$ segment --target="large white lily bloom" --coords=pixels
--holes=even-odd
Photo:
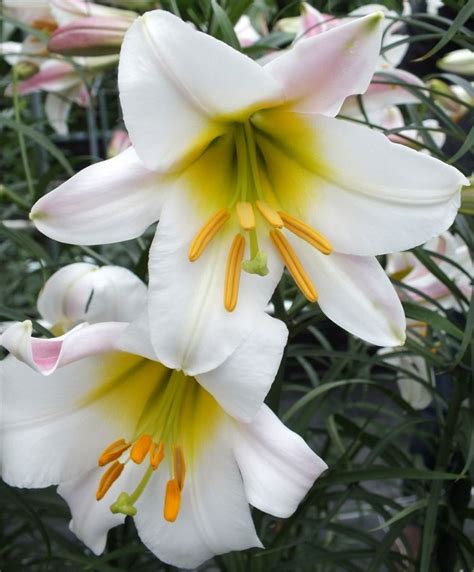
[[[37,307],[40,315],[53,329],[56,334],[63,333],[82,322],[94,323],[108,321],[131,322],[144,311],[146,304],[146,286],[136,275],[126,268],[115,266],[107,266],[99,267],[94,264],[82,262],[67,265],[56,272],[48,279],[38,297]]]
[[[17,487],[43,487],[59,483],[59,493],[67,500],[72,512],[71,530],[97,554],[104,550],[108,530],[124,521],[125,515],[134,516],[140,538],[161,560],[182,567],[193,567],[216,554],[262,545],[257,537],[248,504],[281,518],[293,512],[314,481],[327,467],[299,436],[287,429],[262,402],[276,373],[286,339],[286,329],[282,323],[262,313],[251,336],[219,367],[192,378],[157,362],[145,332],[130,333],[127,323],[112,322],[78,326],[60,338],[32,339],[30,323],[15,324],[1,336],[0,341],[12,354],[1,363],[3,403],[2,433],[3,443],[3,480]]]
[[[446,229],[454,220],[465,178],[456,168],[391,142],[381,134],[335,117],[347,95],[366,92],[377,63],[383,26],[383,14],[372,14],[295,44],[294,48],[263,67],[220,41],[199,32],[172,15],[158,9],[137,19],[126,34],[119,63],[119,88],[124,117],[133,147],[112,159],[89,167],[37,202],[30,214],[39,230],[53,238],[71,243],[106,243],[138,237],[153,221],[160,220],[149,260],[150,283],[149,312],[152,342],[160,361],[173,369],[191,350],[195,357],[192,373],[209,370],[231,354],[252,327],[254,319],[265,306],[286,265],[303,294],[311,301],[318,299],[321,309],[336,323],[369,342],[389,346],[404,343],[405,321],[399,299],[374,255],[410,248]]]

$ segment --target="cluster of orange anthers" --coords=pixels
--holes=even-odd
[[[307,224],[293,216],[283,211],[278,211],[274,209],[264,201],[256,200],[255,206],[259,213],[271,227],[270,238],[300,290],[310,302],[314,302],[318,299],[317,291],[290,243],[280,229],[284,228],[305,241],[325,255],[329,255],[332,251],[332,246],[328,239]],[[224,306],[230,312],[234,310],[237,304],[242,264],[245,248],[245,240],[242,234],[238,233],[234,238],[230,248],[227,260],[224,294]],[[203,253],[208,245],[230,218],[231,214],[229,208],[222,208],[213,215],[203,226],[194,238],[189,249],[188,257],[191,262],[196,261]],[[256,230],[256,220],[255,211],[251,202],[241,201],[236,203],[236,213],[242,230],[251,232]]]
[[[98,460],[98,466],[110,465],[101,477],[96,495],[98,501],[104,497],[113,484],[120,476],[126,464],[131,460],[136,464],[140,464],[149,456],[149,469],[154,472],[160,465],[165,456],[163,441],[156,443],[149,434],[143,434],[131,444],[124,439],[120,439],[112,443],[103,451]],[[181,492],[184,486],[186,469],[183,451],[180,446],[172,446],[173,478],[167,481],[164,506],[164,518],[170,522],[174,522],[179,514],[181,499]],[[129,456],[124,460],[118,459],[130,448]]]

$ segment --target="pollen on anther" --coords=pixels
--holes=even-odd
[[[173,470],[174,476],[177,482],[181,491],[184,486],[185,477],[186,473],[186,469],[183,451],[180,446],[173,446]]]
[[[245,201],[241,201],[236,204],[236,210],[240,225],[242,229],[247,230],[252,230],[256,228],[255,214],[252,206],[250,202]]]
[[[316,290],[311,280],[303,267],[294,250],[287,239],[281,231],[277,230],[270,231],[270,236],[279,253],[298,287],[307,299],[311,302],[315,302],[318,298]]]
[[[228,255],[225,280],[224,293],[224,305],[227,311],[232,312],[235,308],[237,304],[240,282],[241,268],[245,247],[245,240],[241,234],[237,234],[234,238]]]
[[[116,480],[118,479],[122,472],[124,468],[124,464],[120,463],[119,461],[115,461],[105,472],[102,476],[100,480],[98,489],[96,493],[96,500],[98,501],[102,499]]]
[[[330,255],[333,249],[331,244],[328,239],[309,225],[298,219],[280,210],[278,214],[279,214],[284,223],[284,226],[290,231],[307,242],[323,254]]]
[[[210,242],[230,217],[230,214],[227,208],[222,208],[213,215],[203,226],[198,232],[194,238],[189,249],[188,256],[189,260],[192,262],[196,261],[202,254]]]
[[[166,521],[171,522],[175,521],[179,513],[181,501],[181,491],[179,487],[178,483],[176,479],[172,479],[167,482],[166,488],[164,505],[163,514]]]
[[[156,470],[161,463],[164,457],[164,445],[162,441],[158,444],[154,443],[150,450],[150,464],[153,470]]]
[[[138,464],[142,462],[150,450],[152,444],[152,440],[151,436],[147,434],[143,434],[134,444],[131,450],[130,455],[131,460]]]
[[[282,228],[284,225],[284,223],[277,211],[276,211],[265,202],[260,200],[259,199],[256,203],[257,208],[261,214],[270,225],[276,228]]]
[[[104,449],[100,456],[98,460],[98,466],[104,466],[115,460],[119,458],[123,452],[127,450],[131,445],[124,440],[126,439],[119,439],[114,442]]]

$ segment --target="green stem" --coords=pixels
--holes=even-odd
[[[422,540],[419,572],[430,572],[431,568],[431,559],[435,538],[435,531],[440,499],[443,487],[443,480],[434,480],[430,488],[430,501],[426,512]],[[453,394],[449,404],[444,431],[441,439],[437,457],[435,470],[441,470],[447,465],[452,445],[452,440],[456,427],[459,413],[462,401],[462,390],[460,381],[453,377]]]
[[[30,197],[33,202],[35,196],[35,192],[31,173],[28,161],[27,151],[23,133],[19,130],[17,130],[18,139],[22,161]],[[13,67],[13,99],[15,119],[18,124],[22,124],[21,118],[19,97],[18,96],[18,78],[15,70]]]

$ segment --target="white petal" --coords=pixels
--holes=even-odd
[[[248,117],[252,111],[280,97],[280,87],[257,63],[223,43],[196,30],[168,12],[158,10],[147,13],[136,21],[127,32],[123,43],[119,68],[119,87],[124,119],[132,141],[139,155],[147,167],[161,171],[179,167],[197,157],[213,138],[223,132],[223,122]]]
[[[146,308],[147,289],[144,283],[128,269],[116,266],[104,266],[90,273],[77,283],[71,292],[68,301],[70,305],[68,309],[73,320],[77,321],[84,320],[90,323],[96,323],[106,321],[131,322]],[[82,311],[87,306],[87,311],[82,315]],[[86,301],[86,306],[82,305],[82,301]]]
[[[46,116],[49,124],[57,134],[65,136],[68,132],[67,120],[71,109],[72,101],[62,94],[50,93],[46,96],[45,107]]]
[[[389,141],[385,136],[362,126],[320,116],[314,119],[313,125],[318,134],[320,160],[328,169],[327,179],[315,189],[317,196],[311,221],[321,233],[329,235],[336,251],[363,255],[380,254],[410,248],[447,229],[455,218],[460,202],[460,188],[467,180],[458,170],[438,160]]]
[[[334,252],[328,256],[322,254],[302,240],[292,236],[288,236],[304,267],[314,284],[319,295],[318,302],[323,312],[333,321],[354,335],[374,345],[387,346],[404,345],[406,324],[403,309],[397,295],[386,274],[375,258],[346,255]]]
[[[233,354],[214,370],[197,375],[197,381],[211,393],[228,414],[241,421],[250,421],[260,408],[278,370],[288,334],[288,330],[282,322],[263,313],[256,321],[254,329]]]
[[[96,501],[96,493],[100,479],[105,469],[96,467],[91,469],[77,478],[62,482],[58,488],[58,492],[67,502],[71,511],[72,519],[69,526],[71,531],[97,555],[101,554],[106,546],[107,534],[110,529],[123,523],[125,519],[124,514],[113,514],[110,509],[110,505],[114,502],[119,494],[124,491],[133,491],[141,478],[145,466],[141,467],[128,463],[119,478],[111,487],[104,498],[100,501]]]
[[[90,323],[105,321],[131,322],[146,308],[147,286],[134,274],[126,268],[115,266],[104,266],[90,277],[93,293],[85,318]]]
[[[286,209],[307,222],[329,239],[336,251],[356,255],[375,255],[408,249],[421,243],[447,229],[455,218],[460,202],[460,188],[468,181],[457,169],[431,157],[390,141],[381,133],[351,122],[315,114],[302,114],[275,112],[265,112],[255,119],[256,126],[267,134],[259,139],[274,190]]]
[[[419,98],[415,94],[397,83],[405,83],[411,86],[424,87],[425,85],[418,77],[404,70],[391,70],[385,74],[375,74],[373,79],[367,90],[362,97],[363,104],[365,111],[369,114],[375,111],[396,105],[416,103],[420,102]],[[363,119],[363,115],[356,97],[350,97],[345,100],[341,110],[341,115]],[[392,78],[397,84],[391,82]]]
[[[39,230],[53,239],[72,244],[102,244],[132,239],[139,235],[152,223],[158,219],[165,191],[157,175],[145,168],[138,158],[134,150],[130,148],[114,158],[92,165],[81,171],[56,189],[43,197],[33,206],[31,217]]]
[[[67,265],[53,274],[46,282],[38,297],[37,304],[38,312],[49,324],[54,325],[69,321],[71,317],[71,312],[69,308],[68,295],[70,290],[76,282],[89,273],[98,269],[94,264],[80,262]],[[91,295],[89,291],[87,298]]]
[[[3,374],[2,391],[3,410],[2,421],[3,453],[3,477],[6,482],[18,487],[43,487],[58,483],[66,479],[72,479],[97,465],[97,459],[105,447],[121,437],[129,438],[136,422],[131,416],[116,414],[120,411],[121,397],[119,392],[111,390],[101,399],[91,399],[95,390],[104,382],[104,356],[88,358],[66,366],[46,378],[9,355],[2,363]]]
[[[193,568],[215,555],[256,546],[261,547],[253,524],[240,473],[231,449],[231,436],[226,427],[222,426],[214,442],[207,445],[195,463],[194,468],[188,472],[182,494],[181,509],[177,519],[173,524],[163,520],[163,503],[166,480],[170,477],[164,467],[160,467],[136,505],[138,510],[135,521],[140,538],[149,549],[164,562],[182,568]]]
[[[100,268],[93,264],[83,263],[74,263],[60,269],[48,280],[38,298],[38,309],[42,316],[51,324],[55,325],[59,324],[67,328],[80,322],[96,323],[105,321],[132,322],[145,309],[147,292],[145,284],[134,274],[126,268],[115,266],[105,266]]]
[[[292,110],[322,113],[336,116],[346,96],[365,92],[373,75],[378,58],[383,28],[383,14],[376,13],[336,27],[326,32],[297,42],[291,50],[269,62],[264,68],[284,85],[287,100]]]
[[[263,406],[253,421],[248,424],[235,423],[234,452],[244,481],[245,491],[250,503],[260,510],[276,516],[286,518],[293,513],[314,482],[327,468],[327,464],[311,450],[301,437],[284,426],[267,406]]]
[[[232,313],[224,309],[224,289],[226,261],[234,235],[239,229],[226,228],[215,237],[199,259],[192,264],[187,257],[192,240],[206,220],[195,212],[193,199],[183,190],[176,190],[164,205],[154,242],[150,250],[149,269],[150,276],[149,299],[149,315],[152,341],[160,362],[173,369],[182,369],[189,375],[194,375],[214,369],[226,359],[252,330],[255,321],[263,311],[281,275],[282,265],[268,239],[262,238],[260,247],[268,253],[269,275],[262,277],[242,272],[237,307]]]
[[[58,368],[86,357],[108,352],[114,350],[117,339],[127,327],[127,323],[111,322],[90,325],[84,324],[78,326],[64,335],[56,338],[32,338],[32,325],[29,320],[21,323],[17,323],[6,330],[0,337],[0,346],[4,347],[18,359],[44,375],[50,375]]]

